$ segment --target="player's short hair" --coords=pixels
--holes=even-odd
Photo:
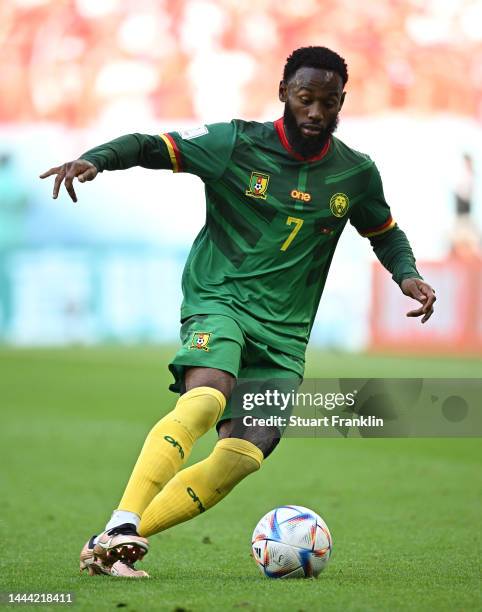
[[[325,47],[317,46],[310,46],[297,49],[291,53],[286,62],[283,73],[283,81],[288,82],[298,69],[302,67],[309,67],[333,71],[337,73],[341,78],[344,86],[348,80],[348,72],[347,65],[344,59],[335,52]]]

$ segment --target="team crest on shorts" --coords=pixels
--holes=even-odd
[[[349,205],[349,199],[347,195],[343,193],[335,193],[330,200],[330,209],[333,215],[337,217],[343,217],[346,213],[348,209]]]
[[[267,191],[270,175],[259,172],[253,171],[250,178],[249,188],[246,190],[245,194],[250,197],[257,198],[266,199],[267,195]]]
[[[190,349],[201,349],[207,351],[209,351],[208,345],[212,334],[205,332],[195,332],[193,335],[191,344]]]

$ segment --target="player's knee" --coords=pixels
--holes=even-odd
[[[267,458],[274,450],[280,441],[280,433],[277,427],[263,427],[258,427],[249,428],[246,439],[251,442],[262,451],[264,458]]]
[[[209,387],[220,391],[228,400],[236,384],[236,378],[228,372],[216,368],[200,367],[190,367],[185,370],[183,385],[185,390],[189,391],[199,387]]]
[[[281,435],[279,429],[273,426],[253,426],[247,427],[243,425],[242,419],[231,419],[220,424],[218,433],[220,439],[229,438],[237,438],[249,441],[259,449],[263,454],[266,459],[274,450],[279,443]]]

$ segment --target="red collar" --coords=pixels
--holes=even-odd
[[[280,118],[274,122],[274,126],[276,130],[282,145],[289,153],[299,161],[310,162],[318,161],[322,159],[327,153],[330,147],[331,141],[331,136],[325,145],[320,153],[316,155],[309,158],[305,158],[293,150],[287,138],[284,126],[283,118]]]

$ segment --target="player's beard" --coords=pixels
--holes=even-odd
[[[285,107],[283,119],[288,140],[293,150],[303,157],[309,158],[319,154],[331,136],[336,130],[338,126],[339,116],[337,115],[318,135],[311,137],[304,136],[297,124],[296,119],[290,108],[288,103],[285,103]]]

